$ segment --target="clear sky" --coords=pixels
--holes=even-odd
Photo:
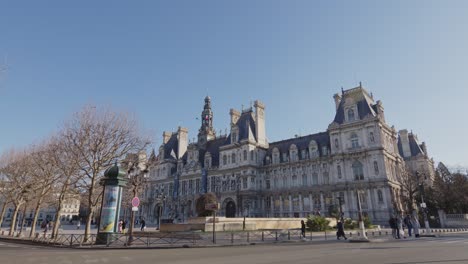
[[[333,93],[357,86],[359,82],[384,104],[387,121],[398,129],[406,128],[416,133],[421,141],[426,141],[430,155],[449,164],[468,165],[465,152],[468,148],[466,113],[468,74],[468,1],[277,1],[271,0],[199,1],[10,1],[0,0],[0,63],[7,64],[7,70],[0,73],[0,152],[14,146],[22,147],[38,141],[55,131],[63,121],[86,104],[111,105],[117,109],[133,112],[160,145],[162,131],[176,129],[179,125],[189,128],[190,138],[196,137],[204,97],[208,94],[212,97],[215,128],[224,130],[229,124],[229,109],[247,107],[252,100],[259,99],[266,104],[267,136],[272,141],[326,130],[334,115]]]

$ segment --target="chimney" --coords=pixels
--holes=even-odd
[[[263,147],[268,147],[268,144],[266,136],[265,125],[265,116],[264,109],[265,111],[265,106],[261,101],[257,100],[254,103],[255,112],[256,128],[256,134],[257,142]]]
[[[172,134],[171,132],[164,131],[163,134],[163,144],[166,144],[169,140]]]
[[[426,143],[424,142],[422,142],[421,147],[423,151],[426,156],[428,155],[427,150]]]
[[[335,102],[336,110],[338,110],[339,105],[341,101],[341,97],[337,92],[333,97]]]
[[[231,122],[231,126],[236,124],[238,120],[240,117],[240,112],[236,110],[231,108],[230,111]]]
[[[402,147],[403,157],[410,157],[411,155],[411,151],[410,149],[408,132],[405,128],[404,130],[400,130],[399,133]]]
[[[179,126],[178,129],[177,133],[178,145],[178,157],[179,159],[184,155],[187,150],[188,144],[188,130],[187,128],[183,128]]]
[[[381,117],[381,120],[385,122],[384,109],[382,102],[379,99],[376,103],[377,112],[377,116]]]

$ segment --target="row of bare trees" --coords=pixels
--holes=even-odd
[[[18,212],[22,211],[22,226],[24,225],[26,210],[33,210],[32,226],[29,236],[34,235],[40,210],[47,206],[52,205],[56,207],[55,223],[52,233],[53,238],[57,235],[60,222],[60,215],[63,209],[64,201],[71,195],[78,195],[85,198],[88,209],[86,217],[85,238],[88,238],[91,231],[91,223],[97,212],[103,190],[99,183],[104,171],[115,163],[122,160],[130,153],[138,153],[146,149],[151,142],[148,138],[141,133],[135,118],[125,113],[114,112],[108,109],[100,110],[93,106],[86,106],[63,124],[59,131],[39,144],[21,150],[15,149],[6,151],[0,158],[0,201],[4,201],[0,215],[0,227],[7,207],[14,208],[10,226],[10,235],[14,232],[17,221]]]

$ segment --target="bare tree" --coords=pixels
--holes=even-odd
[[[85,239],[87,240],[91,230],[91,222],[95,214],[98,203],[101,197],[102,189],[99,182],[105,169],[111,166],[115,161],[123,159],[129,153],[137,153],[147,147],[150,143],[149,139],[144,139],[139,132],[136,120],[128,115],[123,113],[118,113],[107,110],[105,111],[97,111],[96,107],[88,106],[78,113],[74,115],[72,119],[65,124],[62,136],[65,141],[66,151],[70,153],[84,178],[80,182],[80,186],[86,190],[90,210],[87,215],[85,231]]]
[[[18,213],[21,207],[26,204],[30,196],[33,186],[30,175],[30,170],[29,157],[27,151],[19,151],[11,150],[4,154],[1,159],[0,172],[6,177],[7,190],[9,190],[7,194],[8,198],[12,203],[14,207],[14,210],[10,227],[9,235],[11,236],[15,230]]]
[[[407,210],[412,211],[415,209],[414,206],[416,195],[416,194],[419,190],[418,178],[416,174],[412,172],[407,168],[401,170],[401,175],[400,173],[398,181],[399,180],[401,188],[401,196]]]

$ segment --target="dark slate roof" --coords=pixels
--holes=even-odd
[[[208,141],[206,146],[206,150],[199,150],[199,160],[203,167],[204,165],[204,159],[206,152],[210,152],[212,159],[212,163],[211,161],[212,166],[218,166],[219,164],[219,157],[220,147],[226,145],[230,144],[230,136],[222,136],[215,139]]]
[[[238,126],[239,130],[239,141],[244,139],[248,139],[249,135],[249,129],[251,130],[256,141],[256,126],[255,119],[253,115],[253,111],[249,111],[243,112],[236,124]]]
[[[166,144],[164,144],[164,158],[167,159],[173,159],[175,158],[171,155],[172,151],[175,153],[177,159],[178,157],[178,143],[177,134],[175,133],[173,133],[170,138]]]
[[[320,132],[320,133],[294,138],[284,140],[276,142],[270,143],[267,154],[271,159],[272,152],[274,148],[278,148],[281,154],[282,153],[289,153],[289,149],[292,144],[295,144],[298,150],[299,158],[302,159],[306,158],[302,156],[302,150],[306,150],[307,154],[308,152],[309,143],[313,140],[315,140],[321,157],[323,155],[322,150],[322,146],[327,146],[330,152],[330,140],[328,132]],[[282,154],[280,155],[281,162],[283,162]]]
[[[344,105],[347,98],[352,97],[357,104],[358,113],[359,119],[362,119],[368,115],[376,116],[376,112],[377,108],[375,104],[373,104],[373,99],[370,97],[365,89],[361,87],[357,87],[355,88],[343,91],[342,97],[334,119],[334,123],[335,122],[339,124],[343,124],[345,120],[345,116]]]
[[[416,156],[420,154],[424,154],[424,152],[421,146],[416,138],[412,133],[408,133],[408,137],[411,155],[412,157]],[[400,156],[404,157],[403,152],[401,138],[399,135],[398,139],[398,143],[397,143]]]

